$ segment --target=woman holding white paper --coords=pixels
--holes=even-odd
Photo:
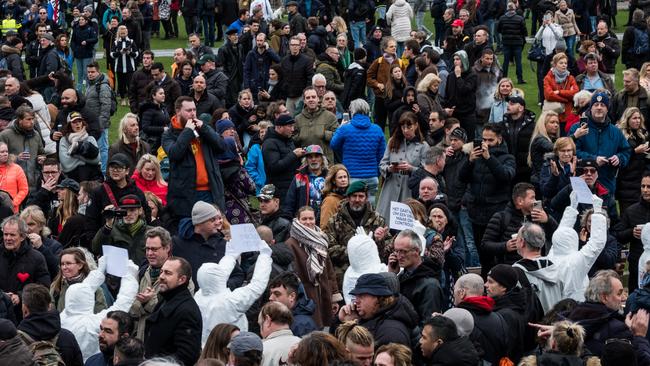
[[[90,253],[86,252],[80,247],[72,247],[62,250],[60,258],[60,271],[53,281],[50,288],[50,293],[52,297],[54,305],[59,312],[63,311],[65,307],[65,296],[68,288],[73,284],[82,282],[87,277],[91,270],[89,263],[86,259],[86,254],[90,255]],[[107,308],[107,305],[103,289],[100,286],[95,292],[95,302],[93,312],[97,313]]]

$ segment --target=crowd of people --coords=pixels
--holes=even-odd
[[[650,7],[643,0],[631,1],[629,23],[620,39],[615,33],[616,1],[546,0],[371,1],[167,0],[48,2],[7,0],[1,3],[0,113],[0,363],[10,365],[122,366],[133,365],[299,365],[415,366],[426,365],[650,365],[650,108]],[[177,17],[182,15],[190,48],[176,48],[171,66],[158,62],[151,46],[153,38],[181,39]],[[536,65],[538,95],[525,95],[522,55]],[[396,225],[395,201],[407,205],[411,219]],[[122,248],[129,263],[116,263],[112,247]],[[105,68],[95,60],[103,45]],[[246,233],[253,246],[240,243],[242,229]],[[433,31],[424,22],[427,11],[433,20]],[[507,77],[513,62],[517,79]],[[109,130],[117,129],[117,138],[109,140]],[[538,103],[539,116],[528,106]]]

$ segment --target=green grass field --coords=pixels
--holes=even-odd
[[[537,105],[537,91],[536,76],[529,61],[525,57],[530,46],[527,44],[523,54],[523,76],[527,84],[515,86],[525,91],[528,108],[539,115],[540,109]],[[182,47],[189,48],[182,17],[178,19],[181,36],[177,39],[164,40],[160,38],[151,38],[151,44],[152,50],[171,49]],[[112,118],[111,129],[109,135],[109,141],[114,141],[117,137],[117,129],[119,124],[119,120],[129,111],[127,107],[118,106],[118,110]],[[623,33],[628,15],[628,10],[619,11],[616,17],[618,26],[613,29],[616,33]],[[173,61],[171,57],[157,57],[155,61],[162,62],[166,69],[168,70]],[[425,24],[428,29],[434,29],[432,20],[427,12],[425,19]],[[622,88],[622,76],[616,78],[616,89]],[[625,67],[619,61],[616,70],[619,76]],[[515,79],[515,67],[511,64],[509,72],[511,78]],[[221,47],[224,42],[216,42],[215,48]],[[503,64],[503,56],[499,54],[499,62]],[[527,28],[530,32],[530,18],[527,21]],[[101,67],[105,67],[105,62],[100,62]],[[161,34],[163,32],[161,27]]]

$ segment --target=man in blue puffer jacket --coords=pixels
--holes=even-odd
[[[361,98],[351,101],[349,109],[352,116],[350,123],[344,124],[336,130],[330,142],[330,148],[343,157],[343,163],[349,171],[351,183],[355,181],[364,181],[368,188],[368,200],[374,204],[374,198],[377,193],[379,172],[378,167],[386,147],[386,142],[384,134],[379,126],[371,122],[369,116],[370,108],[367,102]]]

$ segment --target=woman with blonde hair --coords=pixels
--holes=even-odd
[[[640,78],[639,82],[642,87],[648,92],[650,93],[650,62],[645,62],[642,66],[640,70]]]
[[[60,312],[64,310],[65,306],[65,295],[67,290],[72,284],[81,283],[87,277],[91,270],[86,256],[91,254],[78,247],[71,247],[63,250],[60,256],[60,270],[58,274],[54,279],[50,287],[50,293],[52,296],[54,307]],[[102,284],[102,287],[98,288],[95,293],[95,301],[94,312],[97,313],[107,308],[106,297],[102,288],[106,286]]]
[[[494,93],[493,100],[488,121],[490,123],[498,123],[503,122],[507,109],[508,103],[507,98],[517,90],[521,89],[514,89],[514,82],[509,78],[503,78],[498,82]],[[519,95],[523,97],[523,92]]]
[[[389,343],[378,348],[375,353],[375,366],[412,366],[411,360],[412,356],[412,352],[410,348],[404,345],[395,343]]]
[[[548,340],[548,349],[539,355],[527,356],[521,359],[519,366],[554,365],[581,365],[585,364],[583,360],[580,356],[582,355],[585,337],[585,330],[580,324],[567,321],[561,321],[553,324],[550,337]],[[593,365],[587,361],[586,365]]]
[[[129,174],[133,174],[135,166],[142,156],[151,151],[151,146],[141,138],[140,140],[140,118],[135,113],[127,112],[120,120],[118,130],[118,138],[116,142],[110,146],[108,153],[108,157],[111,157],[118,153],[124,154],[129,160]],[[107,164],[101,165],[107,170]]]
[[[298,366],[319,366],[332,364],[336,361],[343,361],[351,362],[352,360],[344,345],[333,336],[325,332],[316,331],[304,336],[290,356],[289,363]]]
[[[650,146],[648,142],[648,131],[645,130],[644,117],[639,108],[631,107],[625,110],[617,125],[627,140],[633,152],[630,157],[628,164],[624,167],[619,169],[617,176],[617,187],[615,196],[619,203],[620,212],[624,212],[627,207],[639,201],[639,188],[641,184],[642,177],[647,165],[647,155],[650,151]]]
[[[27,236],[31,243],[33,248],[37,250],[43,254],[45,258],[51,278],[55,277],[59,271],[58,257],[63,249],[62,245],[56,240],[50,237],[51,231],[47,225],[47,221],[45,215],[39,206],[31,205],[21,211],[20,218],[24,220],[28,228]]]
[[[432,73],[425,75],[417,85],[416,89],[417,91],[417,105],[419,106],[421,114],[428,117],[431,112],[437,111],[440,116],[445,115],[442,105],[442,99],[439,93],[439,89],[441,82],[441,78],[437,75]]]
[[[350,182],[350,177],[347,168],[342,164],[335,164],[328,169],[328,173],[325,179],[325,183],[322,192],[323,202],[322,200],[320,215],[320,225],[321,229],[325,228],[330,218],[338,212],[338,207],[341,201],[345,198],[345,194]]]
[[[344,32],[338,34],[336,37],[336,47],[340,55],[338,64],[342,70],[347,70],[350,64],[354,61],[351,53],[348,47],[348,38],[346,33]]]
[[[553,111],[546,111],[541,114],[537,121],[531,137],[530,147],[527,161],[532,170],[531,183],[536,185],[539,184],[539,175],[545,159],[545,155],[553,150],[553,144],[560,136],[559,118],[557,113]]]
[[[153,155],[149,154],[144,154],[137,163],[135,170],[131,178],[135,181],[137,187],[144,192],[151,192],[157,196],[162,202],[163,206],[167,206],[167,196],[168,186],[166,181],[162,177],[159,160]]]
[[[20,205],[27,196],[29,190],[27,178],[22,168],[15,163],[15,156],[9,154],[8,145],[4,142],[0,142],[0,190],[7,192],[11,198],[13,203],[13,209],[14,213],[18,212]]]
[[[555,142],[553,150],[554,155],[544,161],[540,174],[539,186],[545,200],[550,200],[563,188],[570,183],[570,177],[575,175],[577,161],[576,152],[576,146],[572,138],[568,137],[560,137]]]
[[[358,324],[357,321],[347,321],[337,327],[335,334],[339,342],[342,343],[356,361],[363,364],[367,361],[372,361],[374,349],[374,338],[371,332],[366,328]]]

